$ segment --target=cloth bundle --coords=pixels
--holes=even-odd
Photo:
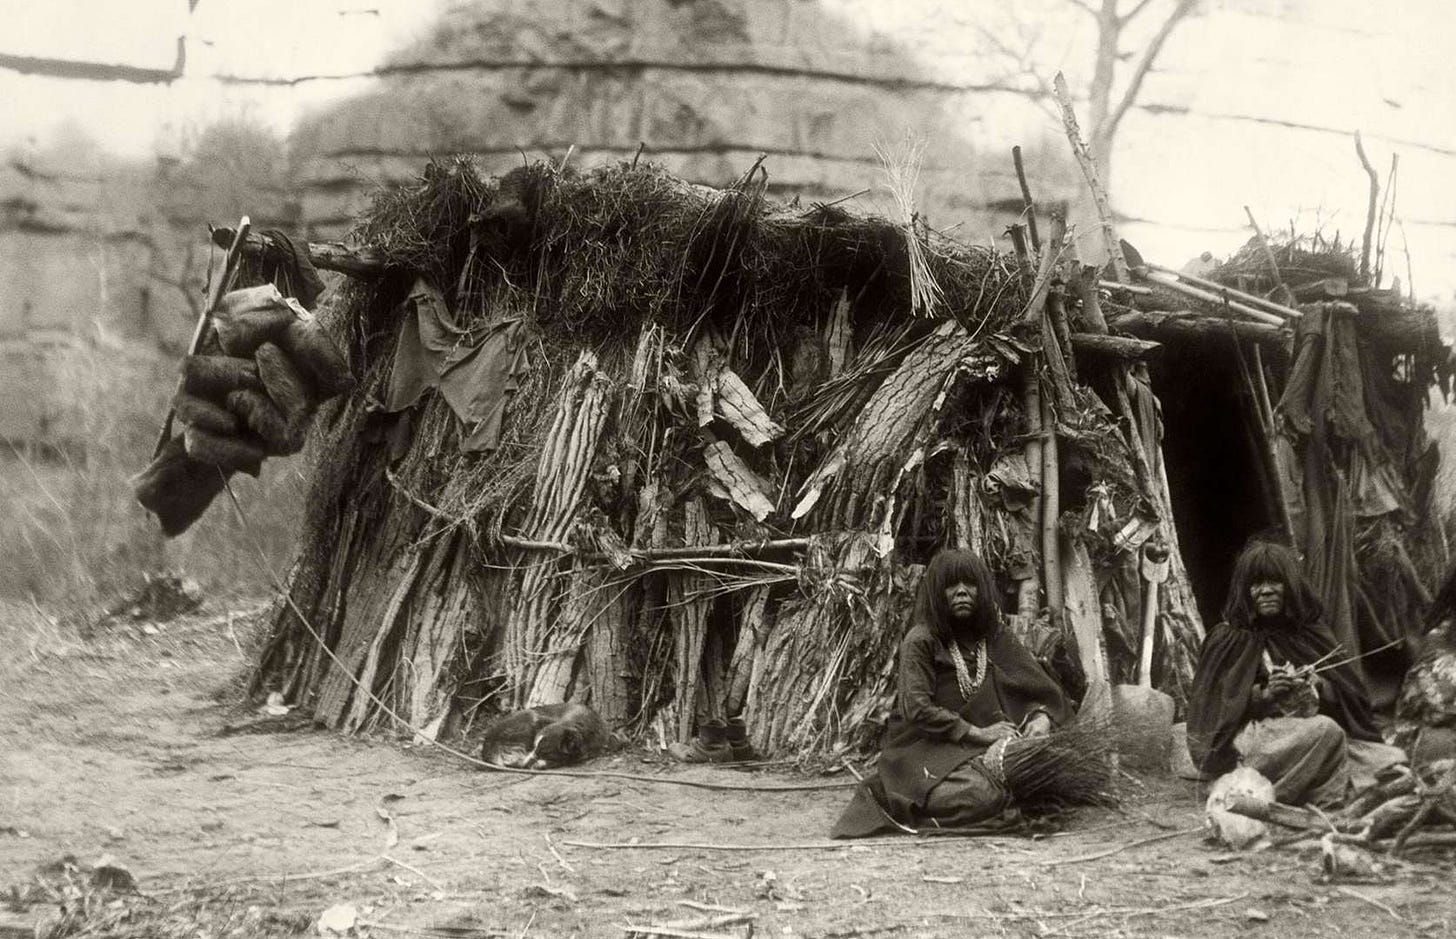
[[[183,362],[181,388],[171,403],[180,429],[135,482],[136,499],[158,518],[166,535],[180,534],[200,517],[234,471],[257,476],[266,457],[294,455],[302,448],[311,419],[321,402],[352,389],[354,383],[343,356],[308,311],[292,298],[284,298],[273,284],[228,292],[214,315],[214,333],[205,340],[201,354],[190,356]]]

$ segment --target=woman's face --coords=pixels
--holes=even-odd
[[[946,587],[944,592],[947,608],[953,617],[961,619],[970,617],[975,611],[978,598],[978,587],[974,582],[962,581],[957,581]]]
[[[1284,611],[1285,599],[1285,586],[1282,582],[1274,580],[1261,580],[1255,582],[1250,588],[1250,597],[1255,615],[1261,618],[1277,617]]]

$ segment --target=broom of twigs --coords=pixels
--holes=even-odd
[[[1082,720],[1058,729],[1048,735],[1036,737],[1015,736],[999,741],[987,752],[986,762],[993,772],[999,767],[1004,782],[1019,809],[1030,815],[1045,814],[1076,805],[1111,804],[1115,799],[1113,788],[1115,780],[1112,756],[1115,737],[1107,720]]]

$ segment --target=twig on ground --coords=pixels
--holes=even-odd
[[[428,927],[418,927],[364,920],[358,920],[359,926],[391,932],[447,939],[504,939],[511,934],[495,930],[454,927],[447,929],[432,929]]]
[[[935,915],[953,919],[1058,919],[1073,918],[1086,919],[1101,916],[1114,916],[1127,918],[1163,914],[1215,907],[1239,901],[1249,896],[1248,892],[1232,896],[1207,898],[1183,903],[1153,907],[1118,907],[1088,911],[1084,910],[1072,911],[1020,910],[997,913],[988,910],[980,913],[940,913]]]
[[[430,884],[438,890],[444,890],[444,885],[415,867],[388,854],[380,855],[382,860],[387,861],[421,878]]]
[[[199,884],[187,884],[149,892],[151,896],[161,896],[175,894],[198,889],[211,889],[252,884],[275,884],[327,878],[361,871],[386,859],[382,854],[344,867],[310,873],[269,876],[242,877],[219,881],[204,882]]]
[[[1436,784],[1421,795],[1421,803],[1414,815],[1398,833],[1390,849],[1390,854],[1397,857],[1408,841],[1456,784],[1456,764],[1453,765]]]
[[[682,930],[664,926],[644,925],[638,926],[623,924],[615,924],[617,928],[624,930],[630,936],[643,936],[666,937],[670,939],[735,939],[728,934],[724,933],[708,933]]]
[[[638,843],[563,841],[562,845],[594,850],[672,850],[743,851],[843,850],[853,847],[920,847],[958,843],[959,839],[948,837],[929,837],[913,839],[896,838],[844,840],[795,843],[724,844],[700,842],[658,842]],[[998,834],[990,831],[977,833],[984,836]]]
[[[575,873],[574,869],[562,856],[553,843],[549,833],[543,836],[547,846],[551,853],[555,858],[562,869],[569,873]]]
[[[708,913],[717,913],[737,915],[747,915],[748,911],[741,910],[712,904],[707,904],[689,900],[678,901],[678,905],[701,912]]]
[[[1200,832],[1204,830],[1204,826],[1200,825],[1194,827],[1168,832],[1127,843],[1096,853],[1068,858],[1058,859],[1041,862],[1043,866],[1057,866],[1100,859],[1134,848],[1183,836]]]
[[[1408,920],[1387,904],[1344,886],[1337,886],[1337,891],[1342,894],[1366,903],[1386,913],[1396,920],[1403,923],[1408,922]]]

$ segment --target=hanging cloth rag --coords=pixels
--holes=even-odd
[[[505,406],[529,364],[520,316],[495,318],[467,329],[458,326],[450,315],[442,294],[424,279],[417,280],[405,303],[385,409],[393,413],[411,408],[429,388],[438,388],[449,406],[467,427],[460,448],[465,452],[490,452],[499,445]]]

